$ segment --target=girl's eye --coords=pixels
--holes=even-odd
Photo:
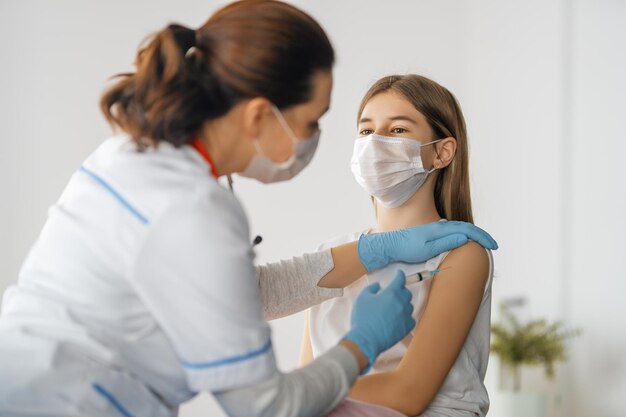
[[[372,134],[374,132],[370,129],[364,129],[360,131],[359,134],[363,136],[366,135]]]
[[[392,129],[392,132],[397,134],[406,133],[407,131],[408,130],[401,127],[397,127]]]

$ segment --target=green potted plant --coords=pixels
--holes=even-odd
[[[511,381],[508,385],[509,389],[501,392],[493,399],[500,402],[497,407],[502,410],[507,409],[509,411],[501,411],[506,417],[523,416],[541,417],[549,414],[549,410],[554,404],[554,400],[549,394],[521,392],[521,371],[524,366],[542,366],[548,379],[553,380],[555,376],[555,363],[566,360],[565,340],[578,334],[580,331],[568,331],[560,321],[550,323],[544,319],[533,320],[523,324],[509,310],[504,303],[501,307],[502,321],[491,326],[492,335],[491,351],[499,357],[501,368],[501,388],[505,385],[502,380],[508,375]]]

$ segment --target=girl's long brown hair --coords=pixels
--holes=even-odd
[[[425,116],[437,139],[452,137],[456,139],[457,145],[456,153],[451,163],[446,167],[439,170],[434,192],[435,204],[440,216],[448,220],[457,220],[473,223],[473,219],[469,180],[469,167],[468,144],[466,127],[463,115],[457,100],[451,92],[434,81],[422,76],[412,74],[408,75],[393,75],[384,77],[375,82],[366,93],[360,105],[357,120],[359,120],[366,104],[377,94],[388,91],[392,91],[400,94],[408,100],[419,112]]]

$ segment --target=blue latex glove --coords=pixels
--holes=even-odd
[[[411,303],[412,293],[405,288],[406,277],[402,271],[398,270],[394,279],[386,288],[380,291],[380,283],[374,283],[363,289],[354,302],[351,317],[351,328],[344,338],[356,344],[364,355],[368,358],[368,367],[361,373],[366,373],[375,361],[379,354],[390,348],[401,340],[415,327],[416,323],[412,316],[413,308]]]
[[[485,231],[469,223],[458,221],[449,221],[445,222],[437,222],[390,232],[385,232],[365,235],[361,235],[358,242],[358,254],[361,261],[369,272],[383,267],[394,262],[417,263],[424,262],[444,252],[452,250],[465,244],[469,240],[475,241],[487,249],[494,250],[498,248],[496,241]]]

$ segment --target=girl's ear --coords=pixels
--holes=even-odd
[[[438,169],[447,167],[453,160],[456,153],[457,147],[457,142],[455,138],[451,137],[447,137],[440,142],[435,144],[435,148],[437,156],[432,166]]]

